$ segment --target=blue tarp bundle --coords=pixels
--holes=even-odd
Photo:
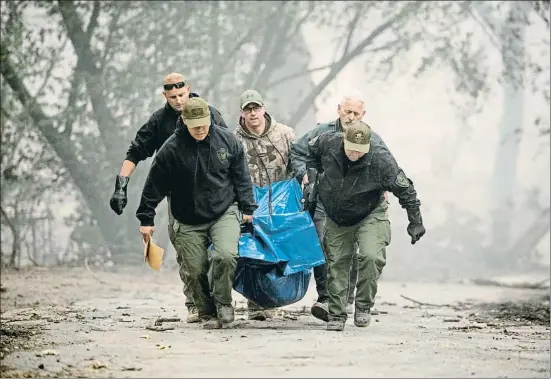
[[[295,179],[273,183],[270,187],[254,187],[255,199],[259,206],[253,216],[252,233],[242,233],[239,243],[239,257],[234,279],[234,289],[248,299],[265,308],[279,307],[294,303],[302,299],[306,293],[311,276],[312,268],[325,263],[324,256],[316,232],[314,224],[308,212],[302,211],[302,190]]]

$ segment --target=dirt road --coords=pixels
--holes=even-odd
[[[6,290],[2,292],[2,377],[310,377],[550,377],[550,349],[549,326],[514,316],[499,319],[478,305],[483,302],[514,301],[543,295],[549,291],[520,290],[457,284],[400,283],[381,280],[376,313],[369,328],[356,328],[349,319],[344,333],[326,332],[324,323],[309,316],[308,309],[315,297],[315,286],[311,285],[309,292],[302,301],[282,309],[271,322],[246,321],[246,313],[239,311],[244,305],[244,299],[236,293],[238,315],[232,329],[205,330],[199,324],[184,324],[186,314],[179,278],[175,271],[154,272],[145,268],[115,272],[92,272],[85,269],[35,269],[15,272],[3,270],[1,280]],[[181,318],[181,322],[164,322],[162,326],[174,326],[173,330],[161,331],[146,330],[147,325],[153,325],[159,316]],[[401,295],[429,305],[424,305],[405,299]],[[527,316],[540,314],[533,310],[528,310]]]

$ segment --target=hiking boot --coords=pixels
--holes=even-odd
[[[214,314],[210,315],[204,315],[200,317],[201,324],[204,329],[218,329],[222,328],[222,324],[216,315],[217,314]]]
[[[311,314],[315,317],[323,321],[328,322],[328,317],[329,313],[328,309],[328,305],[327,303],[315,302],[311,308]]]
[[[363,309],[358,307],[355,308],[354,319],[354,325],[358,327],[366,327],[370,324],[371,316],[370,309],[368,308]]]
[[[343,331],[345,326],[345,320],[338,319],[334,319],[327,322],[327,331]]]
[[[188,309],[188,315],[186,321],[188,323],[197,323],[201,321],[197,308],[194,306],[190,306]]]
[[[234,309],[233,306],[229,305],[217,304],[217,315],[220,322],[225,324],[233,322],[235,317],[234,313]]]

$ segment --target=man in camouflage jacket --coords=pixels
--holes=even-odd
[[[241,117],[235,131],[235,135],[243,145],[253,185],[262,187],[275,182],[286,180],[293,177],[290,166],[290,152],[291,144],[295,139],[295,134],[292,128],[275,120],[271,115],[266,112],[264,100],[256,90],[247,90],[241,95],[240,100]],[[271,312],[250,301],[248,303],[249,319],[263,321],[272,316]]]

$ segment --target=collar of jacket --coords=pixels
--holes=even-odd
[[[244,120],[242,116],[239,119],[238,126],[236,127],[236,131],[240,134],[247,138],[255,139],[260,138],[266,135],[272,130],[273,126],[276,122],[268,112],[265,113],[266,127],[263,133],[259,136],[249,132],[244,123]]]
[[[175,110],[166,102],[164,107],[166,111],[170,115],[175,116],[179,116],[180,114],[181,113]]]
[[[342,132],[344,131],[342,127],[342,125],[340,119],[341,118],[337,118],[335,122],[334,121],[335,129],[338,132]]]

